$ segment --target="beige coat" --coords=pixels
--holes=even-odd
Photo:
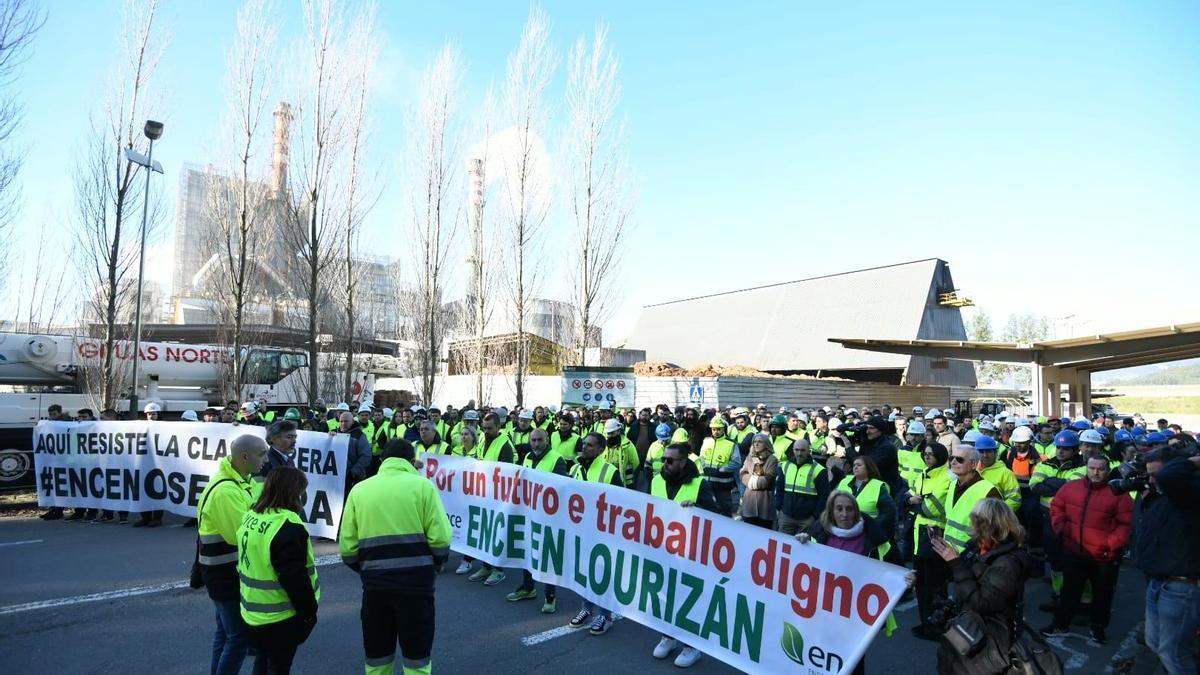
[[[776,517],[776,511],[774,507],[774,484],[779,465],[775,456],[768,451],[764,460],[759,458],[752,452],[745,462],[740,472],[740,480],[745,488],[740,511],[742,517],[759,518],[773,521]]]

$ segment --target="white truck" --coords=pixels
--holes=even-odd
[[[106,345],[102,338],[10,333],[0,333],[0,490],[32,483],[31,431],[53,403],[61,405],[65,414],[73,415],[81,408],[91,408],[98,416],[100,403],[85,380],[103,366]],[[189,409],[199,412],[211,405],[224,405],[228,392],[221,384],[227,378],[234,355],[229,347],[155,342],[140,343],[137,390],[140,403],[158,402],[169,419]],[[263,401],[270,407],[308,406],[308,354],[298,350],[256,346],[243,349],[240,355],[245,383],[236,399]],[[394,375],[399,365],[394,356],[365,355],[356,359],[353,386],[355,398],[366,401],[373,395],[375,375]],[[116,381],[124,382],[115,410],[128,411],[132,371],[133,344],[129,341],[114,342],[113,370]],[[322,353],[318,384],[325,399],[335,401],[341,398],[345,359],[338,363],[338,355]]]

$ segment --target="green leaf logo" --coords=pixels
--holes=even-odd
[[[803,637],[799,629],[785,620],[783,634],[781,638],[781,647],[783,651],[791,660],[800,665],[804,665],[802,656],[804,645]]]

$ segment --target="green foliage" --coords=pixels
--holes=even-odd
[[[1200,384],[1200,364],[1192,364],[1167,368],[1160,371],[1139,376],[1109,381],[1104,386],[1141,386],[1164,385],[1189,385]]]

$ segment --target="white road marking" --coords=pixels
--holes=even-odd
[[[34,540],[28,540],[9,542],[0,542],[0,547],[12,546],[30,544],[41,543],[45,540],[41,539]]]
[[[1089,659],[1089,655],[1075,650],[1063,644],[1065,638],[1069,637],[1078,638],[1085,641],[1089,638],[1080,634],[1072,633],[1068,633],[1065,635],[1046,638],[1046,642],[1066,653],[1068,657],[1064,662],[1064,669],[1069,670],[1076,670],[1081,668],[1086,664]]]
[[[1113,673],[1118,672],[1118,666],[1133,659],[1138,649],[1138,634],[1144,622],[1139,622],[1127,635],[1122,641],[1115,653],[1114,653],[1105,669],[1105,673]]]
[[[568,625],[565,625],[521,638],[522,644],[526,646],[533,646],[570,634],[588,630],[588,625],[577,629],[573,628]],[[613,618],[614,622],[623,618],[619,615],[614,613]]]
[[[11,605],[0,607],[0,616],[38,610],[133,597],[164,592],[189,587],[188,580],[168,583],[130,588],[91,594]],[[317,557],[313,560],[316,566],[327,566],[341,563],[340,555],[335,554]]]

